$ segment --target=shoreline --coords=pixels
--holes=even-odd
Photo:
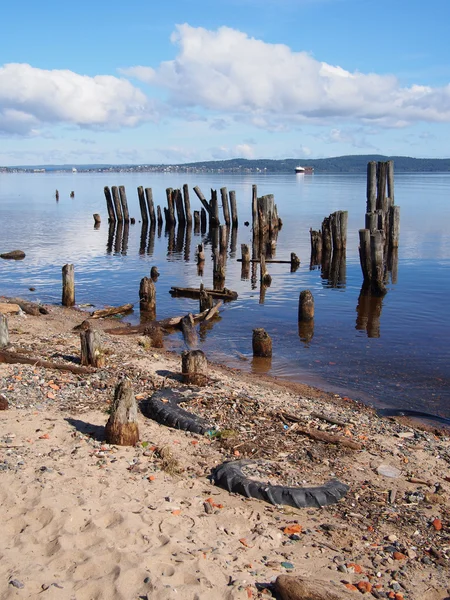
[[[323,581],[343,597],[356,597],[364,588],[377,598],[444,600],[447,596],[450,543],[450,440],[448,430],[416,423],[402,418],[381,418],[364,404],[304,384],[246,372],[209,362],[209,383],[200,389],[180,383],[181,360],[177,353],[148,347],[139,336],[112,336],[103,330],[122,324],[114,318],[91,321],[101,336],[107,364],[91,374],[75,374],[21,364],[0,364],[0,392],[9,403],[9,409],[1,412],[0,460],[5,539],[1,552],[0,599],[37,597],[86,599],[177,598],[269,598],[277,575],[301,576],[312,582]],[[187,394],[186,409],[212,420],[220,431],[235,432],[220,439],[169,429],[139,414],[140,444],[131,448],[108,446],[102,438],[115,386],[121,377],[129,377],[137,400],[149,397],[155,390],[170,386]],[[321,485],[334,476],[351,487],[347,495],[336,504],[316,509],[279,506],[233,494],[210,483],[211,469],[229,459],[251,459],[258,461],[254,471],[274,485]],[[78,310],[47,305],[49,315],[8,315],[11,350],[47,360],[75,364],[79,356],[79,333],[72,329],[89,316]],[[353,442],[355,448],[310,438],[304,430]],[[173,460],[165,462],[163,448],[167,448]]]

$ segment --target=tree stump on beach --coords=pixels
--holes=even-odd
[[[314,299],[312,293],[308,290],[303,290],[300,294],[299,301],[298,322],[306,321],[311,321],[314,317]]]
[[[101,367],[104,366],[104,358],[101,349],[100,333],[98,331],[91,329],[89,325],[87,328],[80,331],[81,352],[81,364],[85,366]]]
[[[9,339],[8,322],[7,317],[3,314],[0,313],[0,348],[4,348],[8,346],[9,344]]]
[[[127,446],[134,446],[139,440],[138,417],[138,411],[130,380],[124,380],[116,386],[114,398],[111,407],[111,413],[105,428],[105,439],[107,443],[116,445]]]
[[[70,307],[75,305],[75,292],[74,269],[74,264],[67,264],[62,267],[62,276],[63,282],[62,287],[62,302],[63,306]]]
[[[253,330],[252,344],[253,352],[253,357],[272,357],[272,341],[270,337],[267,333],[263,328],[258,328]]]
[[[182,374],[183,382],[187,384],[191,384],[199,386],[204,386],[207,381],[207,370],[208,370],[206,357],[202,350],[190,350],[182,353]]]
[[[193,349],[198,345],[198,337],[193,316],[190,312],[181,320],[181,328],[185,342],[188,348]]]

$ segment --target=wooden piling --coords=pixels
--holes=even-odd
[[[236,195],[235,191],[230,191],[229,196],[230,200],[231,216],[232,227],[237,229],[238,225],[238,215],[237,210]]]
[[[200,285],[199,307],[199,311],[200,313],[204,311],[212,308],[214,304],[214,300],[211,294],[208,294],[204,288],[203,284]]]
[[[0,348],[6,348],[9,344],[9,339],[8,320],[6,316],[2,313],[0,313]]]
[[[204,244],[202,243],[197,246],[197,263],[204,263],[205,259],[204,246]]]
[[[370,234],[370,245],[371,267],[371,287],[373,295],[383,296],[387,291],[384,282],[384,262],[383,249],[384,245],[383,232],[377,230],[373,233]]]
[[[217,194],[216,190],[211,189],[211,200],[210,204],[211,208],[209,226],[210,229],[215,228],[220,226],[219,212],[219,208]]]
[[[248,245],[246,244],[241,244],[241,258],[243,265],[245,264],[249,264],[251,259],[250,254],[250,249]]]
[[[119,194],[119,190],[117,186],[112,186],[111,190],[112,194],[115,211],[116,215],[116,219],[119,223],[123,221],[123,214],[122,207]]]
[[[389,200],[389,204],[392,205],[394,204],[394,161],[390,160],[391,161],[387,161],[387,192]]]
[[[126,193],[125,186],[119,186],[120,201],[121,203],[123,215],[123,219],[127,224],[129,221],[129,213]]]
[[[111,194],[110,188],[107,186],[104,187],[104,192],[106,201],[108,216],[108,220],[110,223],[116,221],[116,218],[114,210],[114,206]]]
[[[377,195],[376,208],[386,213],[386,200],[387,168],[387,163],[383,162],[377,162]]]
[[[57,201],[59,201],[59,192],[56,188],[55,195],[56,202]]]
[[[142,221],[144,223],[148,223],[149,218],[148,215],[147,206],[145,196],[144,189],[141,185],[137,189],[140,209]]]
[[[167,204],[168,206],[165,212],[166,218],[166,227],[173,227],[176,223],[175,213],[173,188],[167,188],[166,191]]]
[[[203,235],[206,231],[207,227],[207,213],[205,209],[203,208],[202,208],[200,213],[201,221],[201,232]]]
[[[257,328],[253,330],[252,342],[253,356],[256,357],[272,357],[272,341],[270,337],[267,333],[263,328]]]
[[[147,209],[148,215],[151,223],[154,224],[156,223],[156,219],[155,212],[153,197],[152,188],[145,188],[145,193]]]
[[[81,364],[85,366],[101,367],[104,366],[104,355],[101,348],[101,343],[100,332],[89,327],[81,331],[80,332],[81,354]]]
[[[159,274],[158,270],[156,266],[152,266],[151,269],[150,273],[150,277],[154,282],[158,279],[159,275]]]
[[[346,249],[347,237],[347,233],[348,211],[336,211],[330,215],[332,239],[333,251],[341,251]]]
[[[74,264],[67,264],[62,267],[62,305],[68,307],[75,306],[75,291],[74,268]]]
[[[252,226],[254,239],[259,239],[259,220],[257,200],[257,185],[253,183],[252,188]]]
[[[184,203],[182,194],[179,188],[174,191],[174,201],[176,209],[178,221],[179,226],[185,227],[186,223],[186,219],[184,209]]]
[[[312,294],[310,290],[304,290],[300,293],[299,300],[298,321],[311,321],[314,317],[315,308],[314,305],[314,299]]]
[[[325,217],[322,222],[322,228],[321,226],[322,236],[322,247],[324,252],[327,253],[327,252],[331,253],[332,249],[332,244],[331,221],[331,217]]]
[[[262,286],[269,287],[271,284],[272,279],[266,268],[265,256],[261,253],[260,260],[260,285]]]
[[[219,248],[221,253],[225,253],[227,252],[228,244],[228,236],[229,230],[227,226],[222,224],[219,228]]]
[[[220,189],[222,204],[224,219],[226,226],[229,227],[230,225],[230,212],[228,198],[228,192],[226,187],[223,187]]]
[[[184,184],[183,187],[183,193],[184,207],[186,222],[188,227],[191,227],[192,223],[192,217],[190,204],[189,189],[188,184]]]
[[[155,318],[156,314],[156,290],[155,286],[153,282],[150,278],[145,277],[141,279],[139,292],[140,304],[140,310],[150,315],[154,315],[153,318]]]
[[[299,267],[301,263],[299,257],[293,252],[292,251],[290,256],[291,268],[291,272],[295,272]]]
[[[157,205],[157,219],[158,227],[161,227],[163,224],[163,219],[160,205]]]
[[[182,376],[183,382],[189,385],[204,386],[208,380],[208,367],[205,354],[200,350],[190,350],[182,353]]]
[[[391,248],[398,248],[399,244],[400,222],[400,207],[396,205],[392,205],[389,210],[389,243]]]
[[[213,281],[214,289],[219,289],[223,288],[226,276],[226,259],[223,253],[215,252],[213,256]]]
[[[116,386],[114,398],[110,410],[110,415],[107,423],[105,427],[105,441],[109,444],[124,446],[134,446],[139,442],[138,411],[136,401],[131,384],[130,380],[124,380]]]
[[[101,218],[100,214],[96,213],[94,213],[93,216],[94,222],[96,226],[99,226],[101,222]]]
[[[199,234],[200,232],[200,211],[194,211],[194,232],[195,234]]]
[[[372,277],[372,268],[370,246],[370,235],[371,233],[369,229],[359,229],[359,250],[360,262],[364,281],[367,285],[371,281]]]
[[[374,160],[367,163],[367,203],[366,212],[371,213],[375,212],[376,208],[377,190],[377,164]]]

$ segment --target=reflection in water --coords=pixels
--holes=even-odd
[[[218,315],[216,315],[212,320],[200,322],[199,329],[199,337],[202,342],[206,340],[208,332],[212,330],[215,324],[221,321],[222,317]]]
[[[145,254],[146,250],[146,246],[148,229],[148,222],[143,220],[141,230],[140,241],[139,254],[141,255]]]
[[[129,222],[125,222],[123,231],[123,235],[121,251],[122,255],[127,255],[129,236],[129,226],[130,228]]]
[[[236,254],[237,242],[237,237],[238,231],[237,227],[232,227],[231,231],[230,250],[230,258],[235,258]]]
[[[149,256],[153,256],[154,251],[155,239],[155,234],[156,226],[154,222],[152,222],[150,226],[149,238],[148,239],[147,253]]]
[[[173,254],[175,247],[175,227],[173,226],[168,226],[166,225],[165,231],[165,235],[168,239],[167,252],[167,256],[169,257]]]
[[[107,254],[111,254],[112,252],[114,237],[115,229],[115,225],[114,221],[109,223],[108,232],[108,236],[106,250]]]
[[[115,254],[119,254],[121,250],[122,245],[123,227],[123,222],[118,222],[116,228],[115,232],[114,251]]]
[[[322,256],[322,265],[321,276],[326,282],[327,287],[336,288],[345,288],[346,282],[346,256],[345,249],[341,251],[334,251],[332,254],[328,251],[323,251]]]
[[[186,227],[185,223],[179,222],[176,232],[175,241],[175,251],[179,254],[181,254],[183,250],[185,234]]]
[[[309,344],[313,338],[314,334],[314,319],[306,321],[298,321],[298,333],[300,338],[305,344]]]
[[[368,286],[362,286],[358,301],[357,309],[356,330],[366,331],[368,338],[380,338],[380,320],[382,309],[383,297],[372,295]]]
[[[98,230],[100,227],[101,223],[97,221],[94,224],[94,230]]]
[[[268,374],[272,367],[272,357],[253,357],[251,363],[251,372],[254,374]]]
[[[148,311],[140,310],[140,324],[145,324],[155,320],[156,318],[156,308],[153,310]]]
[[[189,225],[186,229],[186,234],[184,246],[184,260],[187,262],[191,261],[190,260],[191,243],[192,235],[192,230],[190,226]]]

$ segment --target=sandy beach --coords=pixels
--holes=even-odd
[[[279,576],[301,577],[317,590],[316,599],[372,597],[417,600],[443,600],[450,596],[450,431],[400,418],[379,418],[373,410],[346,398],[295,383],[248,374],[210,363],[205,387],[194,387],[181,383],[181,355],[150,346],[142,335],[117,336],[105,331],[123,325],[116,319],[92,319],[92,327],[99,330],[106,364],[90,373],[76,373],[29,364],[0,363],[0,399],[5,410],[0,410],[0,490],[2,529],[0,551],[0,599],[129,600],[141,599],[226,600],[275,597],[296,600],[301,596],[276,591],[275,582]],[[132,447],[112,446],[104,442],[104,429],[116,385],[123,378],[129,379],[138,403],[160,390],[176,390],[186,396],[185,409],[209,421],[214,426],[207,436],[171,429],[139,414],[140,443]],[[21,311],[7,315],[10,344],[6,350],[60,364],[79,365],[80,335],[76,328],[87,316],[87,312],[48,305],[48,314],[33,316]],[[245,473],[274,485],[319,486],[334,478],[350,486],[345,498],[322,508],[298,508],[273,504],[231,493],[212,483],[211,471],[226,460],[252,459]]]

